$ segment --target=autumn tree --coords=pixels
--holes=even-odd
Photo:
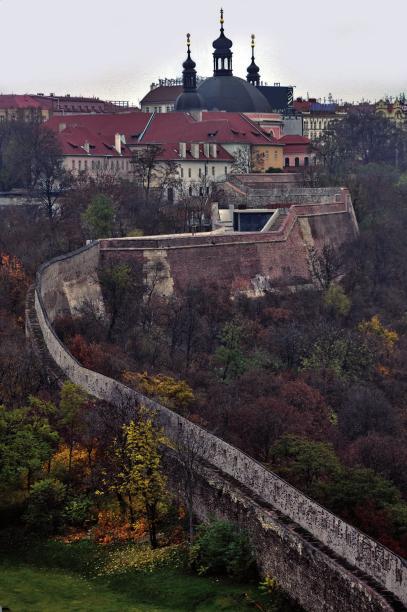
[[[137,423],[133,420],[127,425],[123,425],[124,446],[116,445],[116,455],[118,460],[119,470],[116,476],[118,489],[123,495],[127,496],[132,520],[134,520],[134,506],[139,507],[142,516],[146,519],[148,527],[151,547],[158,548],[157,530],[161,508],[166,498],[165,480],[161,468],[161,456],[159,448],[165,441],[162,431],[155,425],[151,417],[141,409]]]
[[[82,421],[81,416],[81,412],[88,398],[87,394],[79,387],[70,381],[65,381],[61,389],[59,406],[57,413],[57,418],[62,435],[68,447],[68,473],[70,473],[72,466],[72,460],[74,447],[79,438],[81,425]]]

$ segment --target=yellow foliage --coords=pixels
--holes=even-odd
[[[62,466],[67,468],[69,463],[69,447],[63,444],[59,446],[59,447],[52,457],[52,464],[53,468],[58,466]],[[78,465],[82,468],[87,468],[89,460],[88,452],[83,448],[79,446],[75,445],[72,452],[72,466]],[[91,457],[93,458],[95,454],[93,450]]]
[[[163,375],[157,375],[151,376],[146,372],[141,373],[125,371],[122,375],[123,382],[129,386],[148,396],[154,397],[178,413],[185,413],[194,400],[194,395],[192,390],[186,381],[176,379],[172,377]]]
[[[393,330],[388,329],[382,324],[378,315],[374,315],[369,321],[364,321],[360,323],[358,327],[359,331],[368,335],[375,336],[383,341],[387,349],[392,349],[399,338],[398,334]]]

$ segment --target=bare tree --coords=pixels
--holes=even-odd
[[[146,203],[150,201],[152,192],[154,191],[157,201],[161,202],[165,193],[168,193],[168,189],[177,189],[180,183],[180,179],[178,173],[178,164],[172,160],[163,160],[164,149],[158,145],[152,144],[143,146],[139,146],[133,151],[132,166],[135,181],[142,186]]]
[[[184,498],[188,515],[188,530],[190,543],[193,541],[194,531],[194,495],[196,487],[197,477],[196,471],[202,454],[202,448],[203,442],[198,430],[193,427],[188,428],[187,432],[180,427],[175,442],[175,447],[177,458],[179,462],[179,470],[177,470],[178,484],[183,493]]]
[[[313,279],[319,287],[320,289],[324,290],[328,289],[332,282],[340,276],[342,271],[342,263],[340,258],[334,247],[330,244],[325,243],[319,251],[313,247],[308,249],[308,258],[311,275]]]

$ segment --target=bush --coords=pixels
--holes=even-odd
[[[23,518],[28,528],[44,535],[48,535],[58,532],[63,523],[63,516],[66,494],[65,486],[59,481],[55,479],[44,479],[37,482],[32,486],[28,502],[28,506]]]
[[[191,548],[191,561],[193,566],[199,574],[203,574],[226,575],[230,577],[238,579],[247,578],[247,574],[255,571],[255,563],[246,534],[235,526],[225,521],[215,521],[210,524],[200,527],[195,543]]]
[[[63,516],[65,521],[70,525],[74,527],[83,527],[87,521],[91,519],[91,510],[92,502],[87,496],[82,496],[70,499],[64,508]]]

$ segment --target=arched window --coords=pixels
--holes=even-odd
[[[286,157],[285,160],[285,167],[289,167],[290,165],[290,161],[289,157]]]
[[[300,161],[298,157],[296,157],[295,160],[295,167],[299,167],[300,165]]]
[[[304,157],[304,166],[307,166],[305,167],[309,166],[309,159],[308,157]]]

